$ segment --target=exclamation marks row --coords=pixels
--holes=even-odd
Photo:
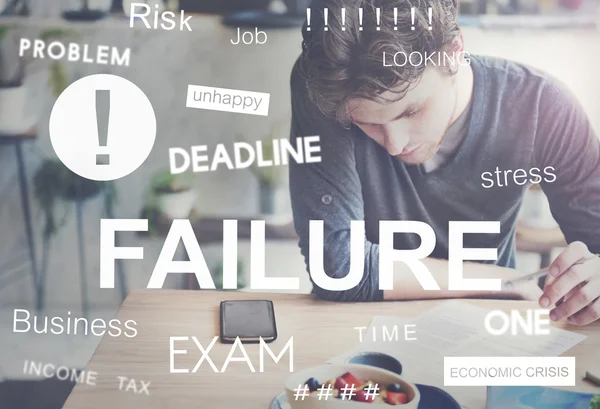
[[[324,31],[329,31],[328,22],[329,24],[329,13],[328,8],[324,8],[323,12],[324,24]],[[411,30],[416,30],[416,22],[417,10],[413,7],[411,10]],[[429,31],[433,30],[433,10],[430,6],[428,9],[428,19],[429,25],[428,29]],[[358,11],[359,31],[363,31],[363,17],[364,15],[363,8],[359,8]],[[377,31],[381,31],[381,9],[376,7],[376,17]],[[346,8],[341,8],[341,15],[342,31],[346,31]],[[399,17],[398,8],[393,8],[394,24],[394,30],[398,31],[398,19]],[[306,12],[307,18],[307,31],[311,31],[311,10],[309,7]]]
[[[324,8],[324,12],[323,16],[324,20],[324,31],[329,31],[328,22],[329,24],[329,15],[328,8]],[[341,11],[341,15],[342,31],[346,31],[346,9],[342,7]],[[307,17],[307,26],[306,30],[311,32],[311,10],[312,9],[308,8],[306,13]],[[361,7],[359,10],[359,17],[360,25],[362,26],[363,11]],[[363,27],[360,27],[361,32]]]
[[[433,10],[430,6],[430,8],[428,8],[428,18],[429,26],[428,30],[430,31],[432,30],[433,20]],[[412,22],[411,30],[415,31],[416,8],[411,8],[411,24]],[[397,13],[395,8],[395,25],[397,26]],[[398,28],[396,27],[395,27],[396,30]]]

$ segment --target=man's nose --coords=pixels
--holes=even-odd
[[[407,131],[404,127],[399,124],[389,124],[381,126],[382,128],[384,147],[391,156],[396,156],[400,154],[408,144],[409,140],[409,136]]]

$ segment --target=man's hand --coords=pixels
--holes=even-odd
[[[574,325],[586,325],[600,319],[600,258],[596,257],[586,261],[582,261],[594,256],[583,242],[573,242],[557,257],[550,267],[550,272],[546,279],[543,294],[539,301],[540,306],[544,308],[555,308],[550,311],[550,317],[554,322],[568,317],[568,322]]]

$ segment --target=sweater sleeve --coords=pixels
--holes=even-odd
[[[299,245],[308,270],[310,271],[309,252],[309,221],[314,220],[322,220],[324,225],[323,269],[327,276],[334,278],[344,278],[350,271],[351,258],[359,255],[350,253],[350,228],[352,220],[364,220],[364,209],[361,184],[356,168],[352,133],[327,118],[310,102],[304,81],[296,64],[291,77],[292,113],[291,142],[295,145],[297,138],[320,135],[321,162],[299,164],[291,161],[289,171],[291,199],[295,228],[299,238]],[[320,298],[333,301],[374,301],[383,299],[383,291],[379,290],[378,270],[379,254],[377,245],[364,240],[364,271],[360,283],[352,289],[344,291],[329,291],[319,287],[313,282],[313,292]]]
[[[581,241],[587,245],[591,252],[600,253],[600,142],[583,108],[571,93],[559,81],[549,80],[542,91],[539,105],[538,130],[536,134],[536,160],[541,169],[545,169],[550,173],[554,173],[556,178],[546,177],[542,187],[548,198],[553,216],[558,223],[568,242]]]

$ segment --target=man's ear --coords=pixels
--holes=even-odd
[[[452,48],[452,52],[457,53],[459,53],[464,52],[465,48],[464,39],[462,32],[459,32],[459,34],[453,41]]]
[[[458,65],[462,66],[466,64],[465,55],[465,45],[463,35],[461,31],[458,36],[453,40],[451,52],[455,56],[456,64],[452,69],[457,69]]]

